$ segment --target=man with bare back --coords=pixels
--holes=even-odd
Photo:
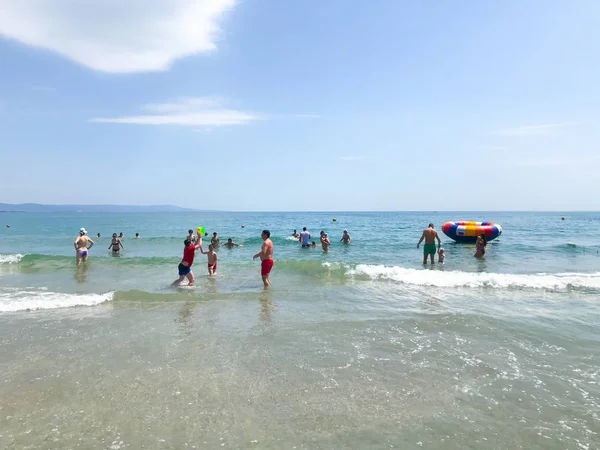
[[[433,223],[430,223],[427,229],[424,230],[420,239],[417,245],[417,250],[421,243],[425,239],[423,264],[426,265],[428,256],[429,255],[431,260],[431,264],[435,264],[435,255],[437,251],[435,243],[436,238],[438,242],[438,247],[441,247],[441,241],[437,232],[434,228]]]
[[[266,290],[271,284],[269,279],[269,275],[274,263],[273,258],[273,253],[274,247],[272,242],[270,239],[270,230],[263,230],[261,236],[264,241],[260,252],[254,255],[253,259],[260,257],[261,263],[261,275],[264,285]]]

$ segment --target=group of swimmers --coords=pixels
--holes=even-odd
[[[178,267],[179,278],[174,281],[172,285],[179,285],[187,277],[189,286],[194,286],[194,276],[192,270],[196,250],[200,250],[201,254],[207,255],[207,265],[209,277],[216,273],[218,261],[218,254],[214,251],[221,243],[218,234],[214,232],[206,252],[202,247],[202,236],[195,236],[193,230],[190,229],[184,243],[183,257]],[[431,264],[435,264],[435,255],[438,254],[438,263],[444,264],[445,251],[441,246],[441,239],[431,222],[423,232],[417,246],[417,250],[423,241],[425,242],[423,264],[426,265],[429,256]],[[270,237],[270,230],[263,230],[261,236],[263,243],[260,251],[254,255],[252,259],[261,258],[261,276],[265,289],[270,286],[269,276],[274,264],[273,257],[274,247]],[[74,243],[77,264],[87,260],[89,250],[94,246],[94,241],[87,236],[86,228],[81,228],[79,234]],[[293,232],[292,237],[297,238],[301,244],[303,248],[317,246],[315,242],[311,242],[311,236],[305,226],[301,233]],[[484,256],[487,243],[485,235],[477,236],[475,257],[480,258]],[[109,247],[114,253],[118,253],[124,247],[121,238],[125,238],[122,232],[120,236],[114,233]],[[327,234],[323,229],[320,233],[320,240],[323,251],[327,252],[331,243]],[[347,245],[351,243],[351,238],[347,230],[344,230],[340,241]],[[229,249],[242,246],[229,238],[224,245]],[[139,233],[136,233],[136,238],[139,238]],[[203,234],[206,238],[208,233]]]
[[[297,238],[303,248],[312,247],[316,247],[317,245],[315,241],[311,241],[311,236],[310,232],[308,232],[306,227],[303,227],[303,231],[299,233],[295,230],[293,230],[292,237]],[[327,233],[322,229],[320,232],[320,241],[323,251],[327,252],[331,244],[330,240]],[[347,230],[344,230],[340,242],[342,242],[346,245],[349,245],[351,241],[351,238]]]
[[[179,278],[174,281],[172,285],[177,286],[181,284],[186,277],[188,280],[188,286],[194,286],[194,275],[191,268],[195,258],[195,252],[199,249],[201,254],[207,255],[207,265],[209,277],[216,273],[218,261],[218,255],[215,251],[215,248],[220,245],[220,239],[215,231],[206,252],[202,247],[202,236],[194,236],[193,231],[190,229],[184,243],[183,257],[178,267]],[[253,256],[253,260],[260,257],[261,263],[261,276],[265,289],[271,286],[269,276],[274,264],[273,255],[274,247],[270,237],[270,230],[263,230],[260,237],[264,240],[260,251]],[[229,249],[235,247],[240,247],[241,245],[234,243],[230,237],[225,245]],[[205,232],[205,236],[209,235]]]
[[[431,264],[435,264],[435,255],[437,252],[439,264],[444,264],[445,254],[445,250],[441,246],[441,240],[437,232],[434,228],[434,224],[431,222],[423,232],[416,248],[419,249],[421,243],[425,240],[424,249],[423,265],[427,264],[428,257],[430,257]],[[487,239],[484,233],[476,237],[476,253],[473,255],[477,258],[481,258],[485,255],[487,243]],[[437,249],[435,242],[437,239]]]

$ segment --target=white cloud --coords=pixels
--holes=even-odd
[[[344,156],[340,157],[340,160],[345,161],[358,161],[363,160],[363,157],[361,156]]]
[[[558,128],[562,128],[573,124],[571,123],[555,123],[551,124],[530,125],[495,131],[494,134],[510,136],[522,136],[541,135],[545,135],[550,133],[554,130]]]
[[[147,114],[106,118],[94,118],[89,122],[100,123],[107,123],[153,125],[168,125],[191,126],[195,127],[202,126],[206,127],[217,126],[238,125],[262,119],[261,115],[253,113],[230,109],[224,107],[225,100],[218,97],[185,97],[172,102],[159,104],[149,104],[142,106],[142,110],[147,111],[154,114]]]
[[[0,0],[0,35],[33,46],[53,51],[94,70],[112,73],[166,71],[176,59],[216,49],[215,41],[219,29],[218,24],[224,13],[232,9],[238,0]]]

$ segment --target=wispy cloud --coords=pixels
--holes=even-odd
[[[232,125],[238,125],[262,119],[261,115],[224,107],[225,99],[218,97],[184,97],[172,102],[157,104],[148,104],[141,107],[142,110],[153,114],[146,114],[105,118],[93,118],[89,122],[100,123],[106,123],[152,125],[168,125],[214,127]]]
[[[493,134],[511,136],[521,136],[544,135],[550,134],[552,132],[557,129],[572,125],[574,123],[551,123],[553,124],[548,124],[530,125],[494,131]]]
[[[339,158],[339,159],[343,161],[358,161],[363,160],[363,156],[343,156]]]
[[[47,86],[34,86],[30,89],[33,91],[42,92],[55,92],[57,89],[53,87]]]
[[[295,117],[300,118],[311,118],[315,119],[320,118],[322,117],[320,115],[312,114],[295,114]]]
[[[238,0],[111,0],[89,1],[41,0],[0,0],[0,35],[34,47],[38,47],[53,51],[94,70],[113,73],[166,71],[176,59],[214,50],[220,21],[225,13],[233,8]]]
[[[520,167],[545,167],[558,166],[562,166],[566,165],[565,161],[557,159],[540,159],[538,160],[527,160],[515,161],[513,165]]]
[[[486,145],[482,145],[484,146],[479,146],[478,145],[477,150],[490,151],[498,151],[505,150],[508,148],[504,146],[498,146]]]

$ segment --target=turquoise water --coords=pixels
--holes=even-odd
[[[315,448],[599,448],[600,350],[597,327],[600,317],[600,213],[307,213],[47,214],[0,213],[0,340],[3,350],[1,396],[0,448]],[[446,220],[498,221],[503,227],[503,236],[490,243],[484,260],[473,259],[474,245],[455,244],[442,235],[446,264],[423,268],[421,251],[415,248],[423,228],[432,221],[439,231]],[[205,256],[197,255],[194,267],[198,285],[193,289],[171,289],[188,229],[201,225],[244,246],[230,250],[221,247],[217,277],[207,278]],[[269,228],[276,248],[271,290],[263,292],[258,263],[251,260],[261,246],[260,231]],[[318,248],[302,249],[289,235],[305,225],[316,239],[323,228],[334,243],[327,255]],[[87,265],[76,267],[72,242],[82,226],[96,242]],[[125,252],[114,258],[107,249],[113,232],[125,232]],[[350,247],[338,243],[344,228],[353,236]]]

